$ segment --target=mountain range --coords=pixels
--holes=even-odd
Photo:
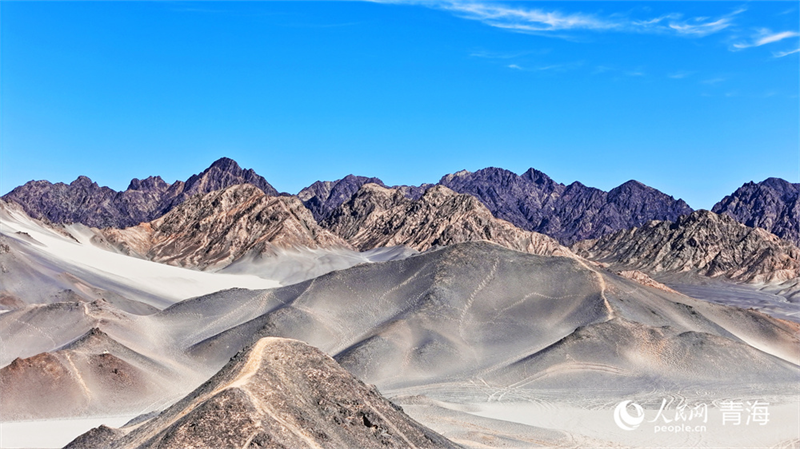
[[[133,179],[126,190],[118,192],[93,182],[87,177],[81,176],[69,184],[41,181],[31,181],[12,190],[2,198],[20,204],[31,217],[39,219],[43,218],[55,223],[79,223],[98,228],[110,227],[123,228],[152,220],[161,216],[194,195],[208,193],[227,187],[246,183],[253,184],[267,194],[274,195],[279,194],[264,178],[256,174],[252,169],[244,170],[233,160],[222,157],[201,173],[192,176],[186,180],[169,184],[158,176],[152,176],[142,180]]]
[[[386,187],[379,179],[351,176],[332,182],[318,182],[296,195],[280,194],[254,172],[224,158],[190,180],[169,185],[155,178],[130,183],[135,188],[116,193],[82,178],[69,186],[35,181],[12,191],[0,204],[0,402],[2,421],[111,416],[134,418],[127,424],[96,428],[74,440],[69,447],[254,446],[259,447],[444,447],[619,446],[632,441],[607,429],[612,405],[628,397],[654,413],[665,395],[683,402],[728,397],[769,399],[775,422],[794,422],[800,372],[800,250],[789,238],[796,218],[796,185],[773,179],[745,186],[719,203],[719,212],[693,211],[682,202],[632,180],[606,193],[577,183],[563,185],[532,169],[521,176],[496,168],[447,175],[434,185]],[[759,444],[780,445],[792,440],[791,426],[774,426],[754,437],[711,427],[700,443],[718,447]],[[132,221],[134,216],[148,218],[127,227],[86,224],[81,217]],[[687,442],[675,435],[659,444],[679,447]]]
[[[503,169],[490,167],[474,172],[464,170],[443,176],[436,185],[446,186],[454,192],[472,195],[484,204],[493,215],[522,229],[547,235],[566,245],[642,225],[651,220],[673,221],[694,211],[686,203],[636,181],[629,181],[607,192],[575,182],[565,185],[554,181],[544,173],[531,168],[521,175]],[[250,169],[244,171],[233,159],[221,158],[204,171],[186,180],[168,184],[159,177],[132,180],[128,188],[120,192],[99,186],[83,175],[70,184],[31,181],[7,193],[3,199],[17,203],[33,218],[45,218],[55,223],[80,223],[94,227],[124,228],[159,218],[194,195],[208,193],[235,185],[250,183],[269,196],[278,196],[278,192],[263,178]],[[774,177],[759,183],[748,183],[715,205],[712,211],[727,214],[745,225],[763,228],[787,240],[800,244],[800,206],[798,200],[799,186]],[[367,183],[388,187],[378,178],[349,175],[336,181],[318,181],[300,191],[297,195],[318,223],[323,223],[340,206],[349,200]],[[418,200],[434,183],[417,186],[391,186],[410,200]]]

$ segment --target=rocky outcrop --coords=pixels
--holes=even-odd
[[[307,248],[350,247],[343,240],[318,226],[313,217],[296,196],[269,196],[256,186],[244,184],[230,187],[188,200],[159,219],[123,230],[105,229],[103,234],[108,243],[126,253],[163,263],[202,269],[227,265],[247,253],[272,254],[276,248],[303,247]]]
[[[779,282],[800,277],[800,250],[790,242],[781,239],[762,229],[745,226],[728,216],[700,210],[674,221],[652,221],[641,227],[618,232],[599,239],[579,242],[570,248],[578,254],[599,262],[638,269],[651,273],[674,272],[691,272],[710,277],[722,276],[733,280],[753,283],[762,282]]]
[[[711,210],[716,213],[729,215],[741,223],[751,227],[763,228],[784,239],[792,242],[796,245],[800,245],[800,183],[793,184],[778,178],[769,178],[759,183],[748,182],[715,205]]]
[[[401,190],[385,188],[375,184],[365,184],[350,200],[339,207],[321,225],[343,238],[361,251],[384,246],[404,245],[423,252],[432,247],[445,246],[457,243],[486,240],[516,250],[536,254],[559,255],[570,255],[569,251],[547,236],[522,230],[503,220],[495,218],[481,202],[469,195],[458,194],[443,186],[436,186],[429,189],[417,200],[408,199]]]
[[[384,183],[379,179],[374,177],[370,178],[361,176],[348,175],[343,178],[335,181],[318,181],[300,191],[298,196],[306,207],[310,210],[317,221],[321,221],[329,216],[334,209],[351,198],[364,184],[371,183],[385,187]]]
[[[161,216],[194,195],[212,192],[229,186],[250,183],[269,195],[277,195],[277,191],[262,177],[256,174],[252,169],[244,170],[234,160],[223,158],[213,163],[209,168],[185,181],[177,181],[170,185],[159,177],[149,177],[143,180],[133,179],[126,190],[118,192],[107,187],[102,187],[87,177],[81,176],[70,184],[58,183],[53,184],[47,181],[31,181],[7,193],[2,199],[20,204],[29,216],[39,219],[43,218],[55,223],[79,223],[98,228],[109,227],[122,228],[153,220]]]
[[[629,181],[607,192],[577,182],[567,185],[555,182],[545,174],[532,168],[521,175],[503,169],[490,167],[474,172],[464,170],[442,177],[438,184],[459,193],[472,195],[483,203],[495,217],[505,220],[522,229],[549,235],[564,244],[570,244],[580,240],[599,237],[619,230],[641,225],[650,220],[674,220],[693,211],[686,203],[636,181]],[[318,221],[325,221],[337,207],[346,202],[365,184],[372,183],[386,187],[379,179],[348,175],[343,179],[335,181],[317,182],[302,190],[299,195]],[[391,188],[401,191],[404,197],[414,200],[419,199],[433,184],[425,184],[418,186],[396,186]]]
[[[363,384],[321,351],[300,341],[278,338],[263,338],[238,354],[217,374],[176,404],[122,436],[110,429],[94,430],[70,443],[69,448],[117,447],[122,448],[157,447],[214,447],[313,448],[318,447],[355,448],[391,447],[450,448],[457,447],[445,438],[408,417],[401,409],[382,397],[376,389]]]
[[[434,184],[423,184],[419,186],[399,186],[387,187],[379,178],[348,175],[343,178],[335,181],[318,181],[300,191],[298,195],[305,205],[312,213],[317,221],[321,222],[330,216],[337,207],[351,199],[362,186],[369,183],[376,184],[380,186],[399,190],[407,198],[416,200]]]
[[[565,245],[581,240],[599,237],[620,230],[642,225],[650,220],[674,220],[693,211],[686,203],[636,181],[629,181],[607,192],[575,182],[567,186],[556,182],[540,171],[530,169],[521,175],[500,168],[488,168],[473,172],[463,171],[443,177],[439,183],[459,193],[470,194],[481,200],[496,217],[504,219],[523,229],[542,233],[555,238]]]

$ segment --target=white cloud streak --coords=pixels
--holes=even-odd
[[[483,0],[463,1],[452,0],[440,1],[416,0],[375,0],[384,3],[411,4],[446,11],[463,19],[479,21],[489,26],[516,32],[566,38],[569,32],[615,32],[668,34],[687,37],[701,37],[722,31],[732,25],[734,16],[744,11],[740,9],[718,18],[699,17],[685,18],[680,14],[676,13],[669,14],[650,19],[636,20],[620,15],[606,17],[580,12],[567,13],[556,10],[547,10],[540,8],[528,8],[518,5],[507,5]]]
[[[753,36],[750,42],[741,42],[732,45],[736,49],[743,49],[752,47],[756,47],[772,43],[778,42],[785,39],[800,36],[800,33],[793,31],[787,31],[774,33],[767,29],[763,29]]]
[[[788,56],[788,55],[796,53],[800,53],[800,48],[792,50],[779,52],[773,52],[773,56],[777,58]]]

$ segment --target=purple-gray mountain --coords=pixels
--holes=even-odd
[[[298,195],[303,203],[312,213],[317,221],[321,222],[330,216],[336,208],[350,200],[364,184],[372,183],[383,187],[400,190],[407,199],[418,200],[433,184],[423,184],[419,186],[386,186],[379,178],[350,175],[335,181],[317,181],[300,191]]]
[[[689,214],[692,210],[686,203],[636,181],[629,181],[607,192],[575,182],[567,186],[554,181],[542,172],[530,169],[522,175],[498,168],[487,168],[474,172],[462,171],[444,176],[438,183],[458,193],[470,194],[484,203],[494,216],[508,221],[525,230],[539,232],[555,238],[563,244],[570,244],[583,239],[599,237],[620,230],[642,225],[650,220],[676,220],[679,216]],[[361,186],[369,182],[385,185],[375,178],[356,177],[352,175],[333,182],[318,182],[300,192],[300,197],[319,221],[326,219],[337,207],[350,199]],[[412,199],[418,199],[431,184],[418,187],[400,186],[406,196]]]
[[[204,194],[234,185],[250,183],[272,196],[279,194],[266,180],[251,169],[243,170],[233,159],[221,158],[200,174],[194,175],[187,180],[169,184],[159,177],[149,177],[143,180],[133,179],[125,191],[116,191],[107,187],[102,187],[87,177],[81,176],[70,184],[58,183],[53,184],[47,181],[31,181],[7,193],[2,199],[19,203],[29,215],[35,218],[44,218],[56,223],[82,223],[89,226],[122,228],[153,220],[163,215],[195,194]]]
[[[521,175],[503,169],[490,167],[474,172],[464,170],[442,177],[438,183],[458,193],[469,194],[479,199],[495,217],[507,220],[519,228],[548,235],[567,245],[586,239],[598,238],[620,230],[641,226],[651,220],[673,221],[693,211],[686,203],[636,181],[629,181],[607,192],[575,182],[568,185],[555,182],[545,174],[532,168]],[[121,192],[99,186],[83,175],[70,184],[31,181],[9,192],[3,199],[19,203],[29,215],[58,223],[79,222],[90,226],[123,228],[159,218],[193,195],[208,193],[238,184],[251,183],[272,197],[279,194],[266,180],[251,169],[244,170],[233,160],[222,157],[201,173],[186,180],[168,184],[158,176],[132,180],[128,188]],[[713,207],[713,212],[727,214],[745,225],[763,228],[787,240],[800,244],[800,186],[777,178],[770,178],[760,183],[747,183]],[[387,187],[379,178],[349,175],[337,181],[317,181],[297,194],[318,222],[323,222],[338,207],[351,199],[364,184],[371,183]],[[416,186],[393,186],[408,198],[417,201],[433,183]]]
[[[769,178],[759,183],[748,182],[731,194],[724,198],[711,209],[715,213],[729,215],[739,222],[748,226],[763,228],[784,239],[792,242],[796,245],[800,245],[800,184],[793,184],[778,178]]]

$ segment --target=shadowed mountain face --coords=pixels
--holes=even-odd
[[[123,428],[115,432],[108,429],[95,429],[72,442],[67,448],[211,447],[228,448],[238,447],[291,448],[345,447],[360,448],[387,447],[452,448],[457,447],[440,435],[422,426],[380,395],[376,389],[363,384],[321,351],[299,341],[265,337],[235,356],[219,373],[164,412],[131,430]]]
[[[317,221],[321,221],[329,216],[332,211],[341,204],[347,202],[364,184],[371,183],[385,187],[384,183],[378,178],[371,178],[360,176],[349,175],[339,180],[333,181],[318,181],[300,191],[298,196],[306,207],[310,210]]]
[[[521,175],[500,168],[487,168],[474,172],[462,171],[442,177],[438,184],[459,193],[472,195],[483,203],[495,217],[505,220],[522,229],[541,233],[555,238],[563,244],[570,244],[581,239],[594,238],[623,229],[638,226],[650,220],[674,220],[693,211],[686,203],[635,181],[629,181],[608,192],[585,186],[577,182],[567,186],[557,183],[541,172],[531,169]],[[364,184],[371,183],[386,187],[378,178],[357,177],[351,175],[337,181],[316,182],[298,194],[319,222],[327,220],[339,206],[347,202]],[[401,191],[405,197],[414,200],[418,199],[433,185],[425,184],[419,186],[392,187]]]
[[[401,190],[384,188],[375,184],[365,184],[351,199],[334,210],[321,225],[345,239],[355,247],[363,251],[378,247],[402,245],[421,251],[434,247],[472,241],[487,240],[515,250],[536,254],[547,254],[570,255],[569,251],[551,238],[541,234],[524,231],[503,220],[495,218],[482,203],[470,195],[458,194],[443,186],[436,186],[429,189],[417,200],[408,199]]]
[[[193,195],[212,192],[229,186],[247,183],[253,184],[268,195],[277,195],[277,191],[263,178],[250,169],[244,171],[234,160],[223,158],[213,163],[209,168],[185,181],[177,181],[173,184],[168,184],[159,177],[150,177],[143,180],[134,179],[125,191],[118,192],[106,187],[101,187],[83,175],[69,184],[58,183],[54,184],[47,181],[31,181],[7,193],[2,199],[19,203],[32,218],[45,218],[55,223],[79,223],[98,228],[108,227],[123,228],[158,218]]]
[[[378,178],[349,175],[339,180],[333,181],[318,181],[300,191],[298,195],[305,205],[312,213],[317,221],[321,222],[329,217],[337,207],[350,200],[359,190],[364,185],[370,183],[383,187],[399,190],[404,197],[414,200],[419,199],[432,184],[423,184],[419,186],[398,186],[388,187]]]
[[[701,210],[679,219],[675,222],[661,221],[650,222],[641,227],[618,232],[599,239],[579,242],[572,246],[572,250],[585,257],[606,263],[641,269],[654,273],[671,272],[676,273],[689,272],[711,277],[722,276],[734,280],[754,283],[759,282],[780,282],[800,277],[800,250],[791,243],[763,230],[742,225],[729,216]]]
[[[195,196],[154,221],[125,229],[105,229],[103,233],[108,242],[125,252],[159,262],[202,269],[218,265],[227,265],[247,253],[272,254],[278,248],[350,248],[343,240],[318,226],[309,212],[296,197],[286,196],[279,197],[266,195],[258,187],[248,184],[230,186],[202,196]]]
[[[800,184],[793,184],[778,178],[769,178],[759,183],[748,182],[715,205],[711,211],[720,214],[726,214],[747,226],[763,228],[784,239],[792,242],[796,245],[800,245]]]
[[[495,168],[487,168],[474,172],[463,171],[443,177],[439,183],[457,192],[469,194],[481,200],[496,217],[504,219],[523,229],[548,235],[567,245],[580,240],[599,237],[619,230],[641,225],[650,220],[674,220],[693,211],[686,203],[636,181],[629,181],[607,192],[575,182],[567,186],[555,182],[542,172],[531,169],[520,176],[506,170]]]

